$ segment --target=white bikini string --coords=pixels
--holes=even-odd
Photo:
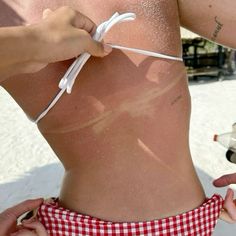
[[[78,75],[85,64],[91,56],[91,55],[87,53],[83,53],[74,61],[60,81],[59,86],[60,90],[46,108],[37,118],[34,122],[37,123],[46,115],[57,102],[63,94],[65,91],[69,94],[71,93],[74,83]],[[98,26],[95,34],[93,37],[94,40],[101,41],[105,35],[115,24],[127,21],[135,20],[136,16],[134,13],[127,13],[123,14],[115,13],[109,20],[104,22]],[[111,45],[111,47],[122,50],[125,50],[145,55],[160,58],[179,61],[183,61],[184,60],[180,57],[176,57],[153,52],[139,49],[125,47],[117,45]]]
[[[165,59],[172,60],[180,61],[183,62],[183,58],[179,57],[172,56],[164,54],[154,52],[140,49],[135,48],[131,48],[118,45],[108,44],[109,45],[113,48],[117,49],[122,50],[128,51],[140,54],[149,56],[154,57]]]

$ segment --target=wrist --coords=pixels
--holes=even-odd
[[[0,83],[6,79],[11,76],[22,73],[29,73],[37,70],[31,64],[35,62],[34,58],[36,57],[38,49],[37,44],[37,40],[36,35],[32,27],[19,26],[15,27],[5,27],[1,28],[0,37]]]
[[[31,73],[39,71],[41,69],[46,66],[46,63],[42,63],[44,62],[40,60],[40,57],[42,49],[42,45],[40,39],[40,35],[35,24],[30,26],[22,27],[18,36],[19,42],[19,52],[20,58],[17,59],[19,60],[15,62],[15,64],[19,69],[19,73]]]
[[[28,26],[24,27],[23,34],[22,38],[23,36],[22,48],[24,51],[24,61],[22,62],[26,63],[28,62],[30,63],[39,61],[40,49],[41,51],[40,34],[38,33],[37,26],[35,25],[30,25],[32,26]]]
[[[5,60],[1,63],[2,65],[7,67],[16,66],[16,64],[19,69],[20,65],[21,65],[25,66],[27,63],[31,63],[35,61],[36,61],[37,56],[38,52],[37,41],[37,36],[35,32],[34,27],[28,26],[19,26],[17,27],[12,27],[6,28],[4,32],[3,32],[6,36],[1,37],[1,43],[4,47],[5,46],[2,50],[3,51],[3,55],[5,55]]]
[[[60,41],[60,35],[55,36],[55,34],[50,33],[53,29],[47,26],[46,23],[37,23],[39,24],[32,25],[28,27],[27,37],[31,47],[29,53],[30,62],[40,63],[44,63],[46,65],[51,62],[55,62],[54,57],[55,57],[54,50],[55,45]]]

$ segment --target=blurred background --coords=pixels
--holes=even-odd
[[[182,42],[183,46],[183,55],[184,61],[188,71],[189,79],[197,81],[199,78],[206,77],[214,77],[221,81],[226,76],[230,76],[235,74],[235,58],[236,60],[235,50],[223,47],[214,43],[204,39],[193,33],[181,27]]]

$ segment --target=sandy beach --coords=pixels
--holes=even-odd
[[[14,204],[26,199],[38,197],[42,197],[57,196],[58,194],[63,173],[63,168],[50,148],[38,131],[36,125],[30,122],[22,111],[10,96],[1,88],[0,91],[0,154],[1,158],[0,165],[0,211]],[[218,189],[214,188],[212,184],[212,180],[224,174],[236,172],[236,165],[228,162],[225,157],[225,149],[212,140],[214,134],[227,132],[231,131],[231,126],[236,120],[236,77],[230,77],[221,82],[213,78],[203,79],[196,82],[190,82],[189,86],[192,99],[192,109],[190,139],[191,150],[194,163],[198,174],[202,182],[207,196],[211,196],[214,193],[219,193],[225,196],[226,188]],[[236,234],[236,225],[230,225],[219,221],[215,231],[214,236],[221,236],[223,235],[232,236]],[[231,187],[236,189],[236,185]]]

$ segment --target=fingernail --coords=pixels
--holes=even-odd
[[[110,45],[104,44],[103,43],[104,47],[104,50],[105,54],[108,54],[112,52],[112,47]]]

